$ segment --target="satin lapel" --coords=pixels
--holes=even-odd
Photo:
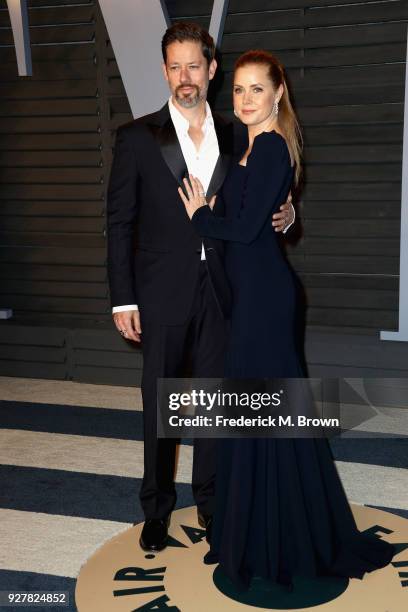
[[[220,188],[226,176],[230,164],[233,151],[233,128],[232,124],[227,124],[214,117],[214,124],[217,136],[220,154],[209,184],[207,191],[207,200],[211,198]]]
[[[174,125],[168,112],[166,117],[164,108],[160,111],[160,115],[165,117],[165,121],[160,125],[154,125],[150,124],[149,126],[159,145],[163,157],[170,170],[178,183],[182,186],[182,179],[186,176],[188,176],[187,166],[183,156]]]

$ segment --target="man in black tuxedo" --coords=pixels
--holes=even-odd
[[[108,192],[107,216],[108,232],[108,275],[115,326],[125,338],[139,342],[143,331],[143,367],[142,388],[144,423],[144,476],[139,498],[146,518],[139,543],[144,550],[157,551],[166,547],[170,516],[176,501],[174,478],[176,440],[157,439],[156,388],[157,377],[185,377],[187,359],[192,377],[222,377],[225,333],[231,298],[224,270],[222,241],[202,240],[194,231],[177,190],[189,173],[198,177],[206,190],[207,202],[219,190],[226,175],[234,148],[233,124],[212,113],[206,99],[209,82],[214,76],[217,67],[213,39],[199,25],[179,22],[167,30],[162,41],[164,75],[168,82],[172,96],[162,109],[118,128]],[[215,471],[214,440],[195,439],[194,444],[192,486],[200,524],[210,533]],[[275,229],[280,232],[293,218],[293,208],[287,203],[274,218]]]

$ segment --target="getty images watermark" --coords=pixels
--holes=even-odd
[[[377,386],[367,383],[367,379],[275,379],[158,379],[158,437],[172,438],[187,437],[219,438],[236,437],[270,437],[291,438],[330,437],[342,435],[377,436],[390,435],[390,411],[398,420],[395,435],[408,435],[408,381],[400,387],[402,391],[395,403],[395,393],[391,407],[387,401],[387,379],[376,380]]]

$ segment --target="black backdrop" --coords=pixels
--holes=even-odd
[[[140,354],[115,334],[112,327],[106,273],[105,198],[115,128],[132,117],[97,2],[74,0],[30,0],[29,15],[34,77],[18,77],[6,0],[0,0],[0,306],[14,308],[14,320],[0,323],[0,373],[132,383],[132,368],[140,366]],[[246,49],[260,47],[276,53],[286,67],[296,107],[305,135],[306,185],[297,209],[303,225],[303,236],[288,246],[288,255],[306,290],[308,330],[328,339],[330,334],[378,337],[378,330],[397,328],[400,205],[404,86],[408,7],[406,0],[347,3],[342,0],[230,0],[221,51],[224,78],[213,104],[221,112],[231,114],[231,70],[235,58]],[[171,19],[193,19],[208,27],[213,0],[166,0]],[[396,368],[402,363],[399,356],[394,365],[385,360],[381,367]],[[347,352],[340,360],[344,366],[354,366]],[[367,367],[367,351],[362,350],[360,368]]]

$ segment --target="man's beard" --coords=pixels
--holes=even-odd
[[[200,89],[197,85],[193,84],[185,84],[177,87],[175,91],[175,98],[178,104],[185,108],[192,108],[196,106],[201,100],[205,99],[206,91]],[[193,89],[193,92],[187,95],[180,93],[183,88],[188,86]]]

